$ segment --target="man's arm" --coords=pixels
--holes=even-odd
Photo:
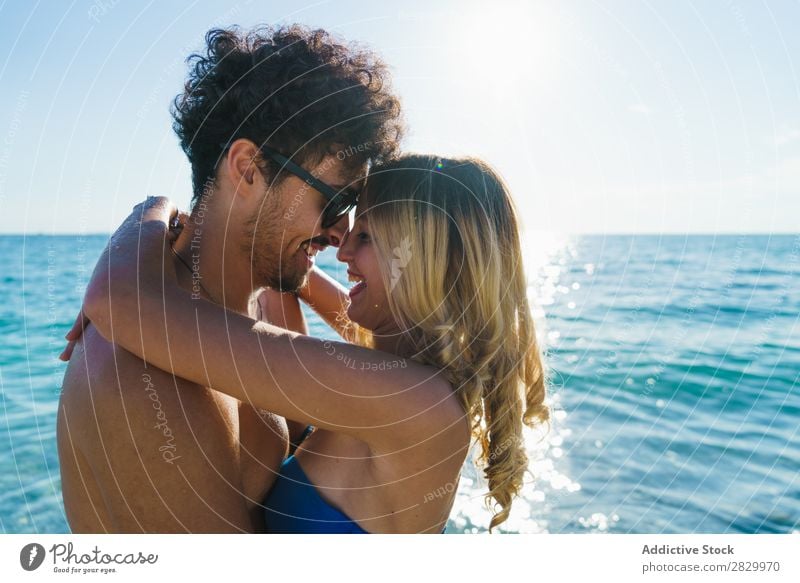
[[[282,293],[266,287],[257,297],[256,310],[256,319],[296,332],[307,335],[308,331],[307,323],[300,307],[297,295],[290,292]],[[304,423],[286,419],[289,435],[289,440],[292,447],[296,448],[308,426]]]

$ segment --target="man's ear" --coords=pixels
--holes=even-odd
[[[257,165],[260,155],[259,149],[252,141],[245,139],[238,139],[232,143],[228,151],[225,161],[226,170],[237,193],[245,195],[249,195],[251,191],[255,191],[260,171]]]

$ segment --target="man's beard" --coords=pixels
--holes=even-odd
[[[281,292],[292,292],[297,290],[304,284],[307,273],[298,269],[296,255],[284,249],[282,212],[267,197],[260,213],[256,212],[244,225],[245,240],[241,251],[250,257],[251,279],[254,289],[266,286]]]

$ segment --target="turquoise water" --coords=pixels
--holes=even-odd
[[[789,532],[800,528],[800,236],[595,236],[531,238],[528,242],[532,279],[531,293],[541,307],[537,316],[551,369],[554,421],[545,439],[531,432],[531,470],[539,479],[526,484],[505,528],[521,532]],[[0,530],[5,533],[67,531],[61,503],[54,420],[64,365],[55,358],[75,314],[88,276],[106,240],[103,236],[20,237],[0,235]],[[488,524],[479,477],[470,466],[464,471],[449,529],[453,531],[481,531]],[[345,275],[328,252],[319,257],[340,279]],[[311,319],[312,334],[332,335],[319,320]]]

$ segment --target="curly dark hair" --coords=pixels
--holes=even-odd
[[[324,30],[312,30],[299,25],[274,28],[265,26],[243,34],[238,27],[210,30],[206,35],[205,54],[192,54],[187,60],[190,70],[183,92],[175,98],[172,108],[173,127],[192,166],[193,206],[202,195],[206,184],[215,179],[217,165],[224,151],[223,144],[245,137],[260,147],[269,146],[300,163],[318,163],[327,155],[346,148],[347,156],[340,155],[347,168],[359,168],[365,163],[378,163],[395,156],[402,133],[399,99],[391,92],[387,67],[375,54],[360,47],[337,40]],[[276,174],[278,165],[262,159],[262,168]]]

